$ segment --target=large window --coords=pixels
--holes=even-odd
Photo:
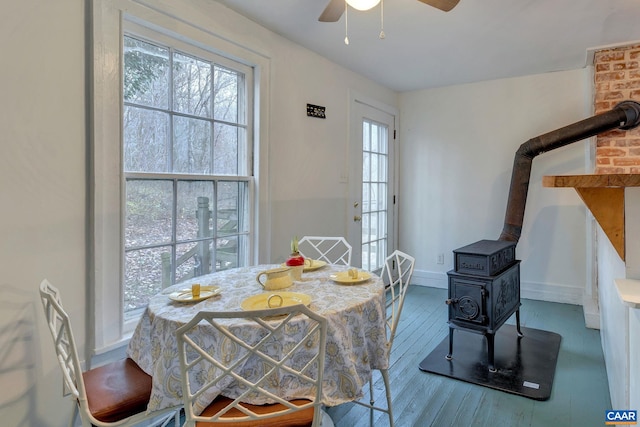
[[[123,306],[125,318],[138,313],[147,303],[150,297],[166,287],[192,277],[248,264],[251,235],[250,216],[252,209],[250,194],[252,183],[251,170],[252,150],[248,136],[251,72],[250,68],[181,42],[167,43],[167,38],[156,39],[129,33],[123,39],[123,134],[122,141],[124,188],[124,302]]]
[[[268,223],[269,205],[268,181],[259,177],[268,174],[268,118],[270,63],[268,56],[244,46],[241,40],[230,40],[229,34],[241,34],[215,12],[221,7],[215,2],[202,2],[192,7],[181,7],[172,2],[149,2],[141,0],[97,0],[89,3],[92,49],[86,53],[91,62],[90,78],[92,86],[88,128],[89,189],[88,196],[88,297],[91,302],[88,319],[92,333],[87,336],[87,356],[100,358],[125,344],[150,296],[160,292],[162,288],[194,276],[269,259],[269,229],[260,230],[260,224]]]

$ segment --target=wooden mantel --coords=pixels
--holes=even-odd
[[[625,187],[640,187],[640,174],[596,174],[592,175],[577,175],[543,176],[543,187],[573,187],[590,210],[613,245],[622,260],[625,261],[625,210],[624,191]]]

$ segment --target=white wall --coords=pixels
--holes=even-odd
[[[87,330],[85,222],[86,218],[85,101],[84,2],[80,0],[59,0],[52,2],[23,0],[5,4],[0,19],[0,43],[4,57],[0,70],[1,128],[0,184],[2,237],[0,241],[2,268],[0,283],[0,425],[42,427],[66,425],[73,406],[61,397],[61,376],[55,361],[50,335],[45,325],[36,288],[45,276],[60,289],[83,353]],[[270,245],[260,256],[262,262],[278,261],[288,254],[292,234],[330,233],[345,234],[347,183],[340,183],[340,176],[346,167],[350,90],[397,108],[396,93],[334,64],[268,31],[214,2],[198,0],[165,1],[155,0],[148,3],[200,25],[265,57],[270,65],[268,104],[266,127],[269,150],[266,155],[270,163],[269,192],[260,203],[271,203],[271,223],[262,224],[262,231],[271,233]],[[327,120],[306,118],[306,103],[327,106]]]
[[[42,1],[38,0],[23,0],[18,2],[4,2],[0,20],[0,50],[3,56],[0,72],[0,201],[1,234],[0,243],[1,276],[0,282],[0,424],[7,426],[45,426],[62,425],[62,417],[69,414],[70,405],[61,403],[61,376],[57,367],[50,336],[45,326],[37,290],[40,281],[46,277],[56,284],[67,297],[69,314],[77,320],[73,326],[81,344],[85,341],[85,174],[84,40],[83,2],[79,0]]]
[[[589,96],[591,84],[589,70],[576,70],[405,93],[401,94],[400,109],[401,162],[400,203],[400,248],[416,256],[415,280],[428,285],[446,287],[446,272],[453,268],[453,250],[482,239],[497,239],[502,230],[514,155],[519,146],[530,139],[590,116],[592,102]],[[581,304],[586,282],[586,209],[573,189],[543,188],[541,182],[543,175],[585,173],[585,151],[587,142],[578,142],[540,155],[534,159],[521,238],[516,249],[517,258],[521,260],[522,297]],[[440,265],[435,262],[441,252],[445,257],[445,265]]]
[[[270,176],[272,228],[271,252],[266,262],[283,262],[290,253],[290,240],[295,235],[347,235],[347,206],[348,184],[342,177],[347,175],[350,99],[350,94],[357,93],[389,106],[397,107],[397,94],[374,84],[323,59],[291,43],[280,42],[278,51],[274,52],[272,73],[275,78],[271,90],[270,170],[274,172]],[[326,106],[326,119],[311,118],[306,116],[306,103]]]

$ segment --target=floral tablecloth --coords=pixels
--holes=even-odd
[[[323,385],[325,406],[333,406],[358,399],[362,396],[362,387],[368,382],[372,369],[388,368],[388,346],[385,327],[384,287],[381,278],[372,274],[371,279],[359,284],[345,285],[332,282],[330,274],[347,270],[346,266],[327,265],[317,270],[303,273],[302,280],[281,291],[305,293],[311,297],[310,308],[328,319],[327,351]],[[255,279],[258,272],[278,266],[274,265],[263,265],[228,270],[192,279],[169,288],[152,298],[133,334],[126,352],[139,366],[153,378],[152,392],[147,411],[152,411],[182,404],[179,362],[175,330],[190,320],[198,311],[241,311],[241,302],[247,298],[265,292]],[[199,283],[203,286],[219,286],[222,291],[219,295],[194,303],[181,303],[172,301],[168,296],[173,291],[190,288],[192,283]],[[233,395],[234,390],[227,390],[222,394]]]

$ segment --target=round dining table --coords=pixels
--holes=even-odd
[[[231,269],[193,278],[170,287],[151,298],[128,344],[127,353],[146,373],[152,376],[152,390],[148,407],[149,412],[182,404],[182,389],[176,330],[189,321],[200,311],[242,311],[249,301],[266,301],[270,295],[280,292],[291,292],[306,295],[310,308],[327,319],[328,328],[323,386],[323,403],[327,406],[333,406],[362,398],[362,387],[371,379],[371,370],[388,368],[389,354],[386,330],[385,299],[384,283],[380,277],[372,273],[360,272],[367,280],[341,280],[351,267],[328,264],[314,267],[304,272],[300,281],[294,281],[292,286],[276,291],[265,291],[255,278],[260,272],[281,266],[270,264]],[[190,294],[193,283],[200,283],[202,300],[181,302],[181,291]],[[224,395],[233,395],[235,390],[227,390]],[[211,297],[205,298],[210,293],[217,293]]]

